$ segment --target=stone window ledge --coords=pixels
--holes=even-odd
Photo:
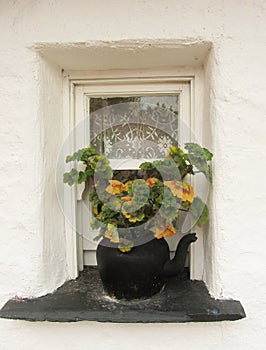
[[[87,267],[76,280],[71,280],[66,282],[53,293],[38,298],[30,299],[10,299],[0,311],[0,317],[10,319],[16,319],[36,321],[73,322],[85,320],[104,322],[133,323],[141,322],[144,323],[169,322],[173,323],[184,322],[208,322],[229,320],[231,321],[240,319],[245,317],[245,312],[240,302],[235,300],[218,300],[211,297],[205,285],[202,281],[191,281],[187,279],[182,279],[172,278],[168,280],[163,291],[148,299],[128,301],[122,300],[118,301],[107,297],[103,291],[97,268],[93,267]]]

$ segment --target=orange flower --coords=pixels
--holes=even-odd
[[[148,178],[146,181],[147,184],[151,187],[155,186],[156,184],[156,182],[160,181],[156,178]]]
[[[124,191],[124,184],[121,182],[117,180],[109,180],[110,185],[105,188],[106,192],[108,192],[110,194],[119,194]]]
[[[183,187],[181,182],[177,181],[164,181],[164,185],[168,187],[171,191],[173,195],[181,199],[183,194]]]
[[[187,201],[191,203],[192,203],[194,196],[194,191],[192,186],[187,183],[182,184],[181,182],[177,181],[164,181],[164,185],[168,187],[171,191],[173,195],[179,198],[183,201]]]
[[[166,227],[160,226],[162,227],[155,227],[155,232],[154,236],[158,239],[160,239],[164,237],[171,236],[175,235],[176,233],[175,229],[173,225],[174,224],[170,224],[170,225]]]
[[[123,196],[125,197],[121,197],[121,200],[125,202],[128,202],[132,200],[134,198],[130,196]]]
[[[194,190],[192,186],[187,183],[184,183],[183,188],[182,202],[183,201],[187,201],[191,203],[193,202],[194,196]]]

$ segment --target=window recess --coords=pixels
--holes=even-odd
[[[107,155],[116,174],[119,177],[136,175],[139,164],[145,161],[163,158],[171,144],[182,146],[191,140],[191,130],[193,126],[194,96],[194,77],[159,76],[146,78],[124,78],[76,80],[71,81],[73,114],[73,126],[83,123],[83,132],[75,136],[75,150],[84,147],[90,144],[106,155]],[[92,240],[96,235],[95,231],[90,230],[89,223],[91,219],[88,200],[85,204],[82,198],[83,186],[79,185],[76,192],[75,214],[77,222],[77,237],[76,242],[78,270],[82,271],[85,266],[96,265],[96,251],[97,244]],[[197,248],[200,253],[188,252],[187,265],[190,269],[190,277],[195,279],[195,272],[202,276],[202,264],[196,261],[202,257],[203,252],[200,241]],[[176,245],[182,235],[181,233],[173,237],[167,238],[171,253],[175,251]],[[179,220],[183,220],[181,215]]]

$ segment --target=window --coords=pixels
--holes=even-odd
[[[125,72],[115,73],[112,77],[88,79],[85,74],[82,79],[70,79],[72,113],[71,118],[73,127],[76,127],[73,137],[73,150],[85,147],[90,143],[109,157],[113,168],[119,171],[131,171],[138,168],[139,164],[145,160],[162,158],[168,149],[170,144],[177,143],[181,145],[191,140],[191,131],[194,127],[193,115],[195,99],[194,92],[195,75],[176,76],[176,74],[163,75],[150,72],[139,76],[134,76],[134,72],[127,75]],[[83,203],[82,194],[84,187],[80,185],[72,194],[75,203],[72,207],[73,227],[78,233],[72,232],[73,239],[69,241],[68,251],[72,250],[72,262],[81,271],[85,265],[96,265],[95,249],[97,244],[92,241],[95,234],[89,227],[90,217],[89,203]],[[202,273],[202,265],[199,260],[203,253],[201,243],[197,243],[197,248],[191,248],[191,252],[187,263],[190,267],[191,278],[201,279]],[[172,253],[175,249],[180,235],[167,239]],[[127,111],[121,109],[127,102]],[[166,112],[160,114],[159,110],[164,108]],[[170,118],[167,119],[167,113],[170,109]],[[108,113],[104,112],[108,108]],[[113,109],[114,113],[110,113]]]

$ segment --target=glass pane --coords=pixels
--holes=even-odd
[[[178,137],[178,96],[167,95],[163,96],[158,96],[113,97],[99,98],[90,98],[90,135],[91,145],[111,159],[138,159],[142,158],[149,159],[155,158],[162,159],[169,149],[170,145],[177,145]]]

